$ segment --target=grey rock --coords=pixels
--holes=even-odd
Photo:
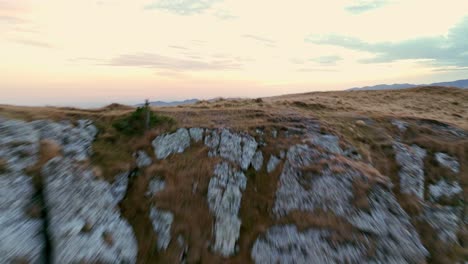
[[[223,158],[237,164],[244,170],[248,169],[249,166],[258,146],[258,144],[254,138],[248,135],[244,135],[231,132],[227,129],[222,129],[220,135],[219,147],[218,150],[213,152],[213,155],[218,155]],[[212,146],[216,146],[216,144],[213,144],[212,139],[210,138],[207,145]],[[212,136],[213,140],[216,136]]]
[[[109,183],[95,178],[92,171],[74,162],[70,159],[57,157],[51,160],[43,167],[42,172],[45,178],[44,192],[50,218],[49,225],[49,232],[54,248],[52,255],[52,262],[57,263],[97,262],[104,263],[135,263],[137,254],[137,243],[131,227],[121,216],[115,205],[115,198],[111,191],[111,187]]]
[[[49,120],[39,120],[31,122],[31,123],[40,134],[40,139],[46,139],[55,141],[62,146],[62,151],[65,156],[78,161],[82,161],[87,160],[92,153],[92,144],[97,134],[97,129],[90,120],[78,120],[75,127],[69,122],[53,122]]]
[[[281,161],[279,158],[273,155],[271,155],[269,160],[267,164],[267,172],[269,173],[273,172]]]
[[[316,135],[312,135],[310,138],[310,142],[315,145],[329,152],[337,154],[341,154],[343,152],[339,145],[339,139],[337,136],[325,134],[318,134]]]
[[[368,196],[369,208],[365,210],[355,207],[352,202],[354,197],[353,184],[357,181],[368,181],[370,176],[366,175],[365,171],[357,168],[369,165],[361,164],[356,167],[352,167],[357,161],[344,162],[345,156],[335,160],[335,155],[312,148],[306,145],[295,145],[290,148],[281,174],[273,208],[274,215],[278,218],[285,216],[293,210],[313,213],[317,210],[328,212],[347,220],[365,239],[371,241],[375,246],[375,257],[367,261],[379,263],[414,263],[423,262],[428,253],[422,244],[416,231],[409,221],[409,217],[400,206],[393,194],[389,191],[391,184],[388,179],[380,179],[378,184],[372,184]],[[343,254],[334,247],[331,251],[324,242],[316,239],[304,244],[302,235],[308,233],[307,237],[315,236],[306,232],[299,234],[295,231],[286,232],[282,230],[281,236],[292,241],[278,247],[270,238],[269,243],[262,243],[269,240],[261,237],[257,241],[252,252],[253,259],[258,259],[257,263],[267,263],[272,260],[267,256],[273,256],[273,262],[277,261],[288,263],[341,263]],[[367,251],[368,245],[357,238],[346,245],[350,246],[343,252],[348,252],[349,262],[353,263],[352,258],[361,259],[356,262],[366,262],[360,255],[364,247]],[[295,252],[290,254],[291,248],[287,246],[297,244],[302,248],[319,247],[324,248],[318,256]],[[340,167],[339,171],[326,167],[319,171],[303,171],[307,167],[323,163],[331,164],[335,167]],[[264,257],[253,257],[256,255]]]
[[[198,142],[203,140],[204,129],[202,128],[190,128],[189,131],[191,137],[194,142]]]
[[[129,172],[123,172],[121,173],[120,173],[116,176],[114,181],[110,188],[110,191],[113,196],[115,200],[115,204],[117,205],[119,203],[124,199],[127,192],[129,181]]]
[[[457,207],[447,206],[435,206],[425,205],[424,208],[423,219],[430,224],[435,231],[439,239],[445,242],[457,243],[457,233],[459,230],[462,223],[462,209]]]
[[[165,188],[165,181],[161,179],[157,178],[152,178],[154,179],[151,179],[148,185],[148,191],[144,194],[148,197],[152,197],[156,194],[161,191]]]
[[[280,159],[284,159],[286,156],[286,152],[283,150],[281,150],[279,155]]]
[[[266,234],[257,239],[252,249],[251,256],[255,263],[261,264],[276,263],[304,263],[362,263],[367,251],[367,247],[364,243],[360,242],[354,245],[348,244],[336,245],[331,242],[332,233],[326,230],[314,229],[309,229],[302,232],[298,231],[294,225],[285,225],[283,226],[275,226],[269,229]]]
[[[209,156],[215,156],[218,154],[218,150],[217,152],[220,142],[220,136],[217,130],[212,130],[211,132],[207,132],[207,136],[205,138],[205,145],[209,147],[211,149],[209,153]]]
[[[242,153],[240,165],[242,169],[247,170],[250,164],[252,159],[256,152],[258,145],[258,144],[254,138],[248,135],[244,135],[242,138]]]
[[[401,120],[393,119],[392,121],[391,119],[391,124],[397,127],[400,131],[401,132],[405,132],[407,129],[409,125],[407,122]]]
[[[409,146],[398,142],[394,142],[393,147],[395,154],[397,164],[400,165],[401,168],[399,172],[400,184],[400,192],[408,194],[413,194],[422,200],[424,197],[424,164],[423,160],[426,155],[426,151],[418,146],[416,145]]]
[[[190,146],[190,136],[188,130],[184,128],[179,128],[175,133],[169,134],[165,134],[157,137],[152,143],[155,152],[156,158],[161,159],[166,159],[169,155],[177,153],[181,153]]]
[[[264,160],[262,150],[261,152],[260,150],[256,152],[252,159],[252,167],[257,171],[258,171],[262,168]]]
[[[140,168],[143,168],[148,166],[151,165],[152,161],[148,154],[144,151],[140,150],[134,154],[134,156],[136,159],[137,166]]]
[[[213,246],[213,250],[225,257],[233,255],[235,252],[235,244],[239,237],[240,228],[241,222],[238,216],[240,208],[242,195],[242,191],[245,190],[247,179],[243,173],[234,169],[228,162],[223,162],[215,166],[214,175],[210,181],[207,194],[210,211],[214,214],[216,220],[214,233],[215,243]]]
[[[241,147],[242,138],[241,136],[235,133],[230,133],[232,132],[227,129],[222,129],[220,136],[219,152],[219,156],[235,163],[240,164],[242,160],[242,145]]]
[[[236,242],[239,238],[240,231],[241,221],[238,217],[234,216],[227,217],[220,217],[216,219],[215,226],[215,233],[214,235],[215,243],[213,246],[213,251],[218,253],[225,257],[231,256],[235,253],[236,249]]]
[[[33,185],[31,177],[18,173],[0,174],[0,263],[16,263],[15,260],[25,260],[29,263],[43,263],[42,255],[44,248],[45,240],[42,220],[30,218],[25,212],[32,202],[35,191]]]
[[[458,182],[448,183],[444,180],[441,180],[434,184],[429,185],[429,197],[431,202],[436,202],[440,200],[440,198],[444,197],[448,197],[449,199],[455,196],[459,196],[461,198],[463,191],[461,187]]]
[[[277,138],[278,136],[278,131],[274,129],[271,131],[271,133],[273,138]]]
[[[171,240],[171,228],[174,217],[172,213],[168,211],[161,210],[154,207],[150,208],[150,218],[152,222],[153,229],[157,236],[157,244],[158,250],[162,251],[166,250]]]
[[[39,143],[39,135],[32,125],[23,121],[9,120],[0,120],[0,159],[4,160],[7,164],[8,170],[18,172],[36,163],[38,159]]]
[[[448,155],[448,154],[440,152],[439,152],[435,154],[435,157],[438,163],[443,166],[449,169],[455,173],[459,173],[460,169],[460,167],[459,163],[456,158],[453,157]]]

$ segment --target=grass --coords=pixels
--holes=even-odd
[[[132,226],[137,237],[139,249],[138,263],[177,262],[182,250],[175,241],[178,235],[183,235],[189,246],[186,260],[190,263],[251,263],[250,250],[256,238],[270,227],[277,224],[296,223],[303,229],[313,227],[335,230],[334,240],[344,242],[353,231],[345,220],[324,212],[308,213],[294,212],[280,220],[273,217],[272,210],[279,177],[284,164],[279,164],[277,169],[269,174],[264,170],[271,154],[278,156],[281,150],[287,150],[292,144],[301,143],[301,136],[284,137],[285,131],[291,128],[304,128],[307,123],[320,122],[322,132],[337,134],[345,144],[354,146],[365,162],[372,164],[375,169],[361,163],[338,160],[370,177],[368,181],[358,181],[354,183],[354,205],[364,210],[369,208],[367,197],[370,187],[385,176],[391,179],[395,196],[400,204],[410,216],[425,246],[431,253],[430,263],[453,263],[467,259],[467,249],[468,238],[466,228],[459,231],[460,244],[447,246],[435,239],[433,228],[416,219],[423,209],[417,198],[400,192],[398,173],[399,169],[392,146],[393,139],[399,137],[404,144],[416,144],[426,149],[428,154],[424,161],[426,184],[434,183],[441,179],[458,180],[464,191],[464,201],[468,199],[468,141],[437,130],[429,124],[446,123],[468,130],[468,90],[434,87],[425,87],[405,90],[390,91],[320,92],[255,99],[221,99],[177,107],[151,108],[157,116],[167,116],[167,120],[159,123],[148,131],[142,133],[140,125],[134,132],[123,132],[134,129],[131,120],[135,108],[114,104],[98,109],[88,109],[45,107],[38,108],[0,105],[0,116],[30,120],[45,118],[55,120],[92,119],[100,131],[94,143],[91,163],[102,177],[111,183],[118,172],[132,170],[135,166],[132,154],[138,150],[145,150],[155,161],[151,141],[158,135],[172,131],[179,126],[212,128],[229,127],[236,130],[254,132],[258,127],[263,129],[266,146],[262,146],[264,166],[258,173],[251,168],[246,172],[248,183],[243,195],[239,216],[242,220],[241,232],[239,242],[239,254],[229,259],[223,259],[211,252],[208,245],[212,240],[213,219],[207,205],[206,192],[216,159],[207,158],[207,149],[201,144],[195,144],[183,153],[174,155],[143,170],[131,181],[128,195],[120,205],[122,214]],[[173,240],[164,254],[156,252],[156,238],[149,217],[149,207],[154,203],[159,207],[173,212],[175,216],[172,232]],[[438,150],[459,158],[461,167],[458,176],[438,165],[432,157]],[[150,179],[156,176],[166,179],[166,189],[151,200],[144,196]],[[325,166],[339,175],[343,169],[331,163],[304,169],[312,175],[318,174]],[[389,122],[395,118],[404,120],[411,125],[403,134]],[[52,146],[43,155],[41,163],[46,161],[58,153]],[[271,135],[272,130],[278,131],[279,137],[274,139]],[[365,120],[364,125],[356,124],[357,120]],[[460,201],[444,201],[446,205]],[[134,120],[139,123],[142,118],[137,116]],[[192,192],[195,181],[197,185],[196,191]],[[115,123],[122,124],[125,119],[123,129]],[[0,174],[3,165],[0,160]]]

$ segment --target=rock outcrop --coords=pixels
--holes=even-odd
[[[174,217],[172,213],[168,211],[162,210],[152,207],[150,211],[150,216],[152,223],[153,229],[157,236],[157,246],[160,251],[166,250],[171,240],[171,228]]]
[[[214,177],[211,178],[208,189],[208,204],[215,217],[215,221],[214,234],[215,242],[213,246],[213,250],[219,253],[223,256],[229,256],[235,254],[235,246],[239,236],[241,221],[238,215],[240,208],[242,195],[242,191],[246,189],[247,180],[244,174],[240,171],[235,170],[228,162],[223,162],[217,165],[214,172]]]
[[[424,197],[424,185],[425,181],[424,176],[424,164],[423,160],[426,155],[426,151],[418,146],[416,145],[409,146],[399,142],[394,142],[393,147],[397,163],[401,167],[399,172],[400,184],[400,191],[403,193],[416,195],[418,198],[423,199]]]
[[[190,128],[189,131],[191,137],[194,142],[199,142],[203,140],[204,130],[203,128]]]
[[[439,152],[437,153],[435,153],[435,158],[439,164],[449,169],[454,173],[456,174],[459,173],[460,169],[460,167],[459,163],[456,158],[453,157],[445,153]]]
[[[32,216],[27,213],[28,209],[32,204],[35,191],[32,183],[32,179],[24,174],[11,172],[0,172],[0,263],[19,263],[23,261],[27,263],[44,263],[44,257],[45,239],[42,219],[38,218],[40,216]]]
[[[262,151],[258,150],[252,158],[252,163],[251,161],[252,166],[256,171],[260,171],[263,165],[264,159]]]
[[[151,159],[145,151],[139,150],[134,155],[134,156],[136,159],[136,163],[138,168],[143,168],[148,166],[151,165],[152,161]]]
[[[273,155],[271,155],[269,160],[267,164],[267,172],[269,173],[273,172],[281,161],[279,158]]]
[[[431,202],[436,202],[440,201],[440,199],[444,197],[450,199],[454,197],[456,197],[461,198],[463,191],[461,187],[458,182],[454,182],[450,183],[444,180],[441,180],[434,184],[429,185],[429,198]]]
[[[157,159],[166,159],[169,155],[177,153],[181,153],[190,146],[190,136],[188,130],[184,128],[179,128],[175,133],[162,135],[157,137],[152,143],[155,153]]]
[[[284,167],[281,175],[273,209],[274,214],[279,218],[286,216],[293,211],[300,211],[313,213],[319,210],[331,213],[347,220],[354,230],[351,237],[351,241],[342,247],[332,246],[322,240],[330,235],[325,231],[312,228],[300,232],[293,226],[288,225],[271,227],[265,235],[258,238],[252,250],[252,257],[256,263],[272,263],[276,262],[295,263],[374,262],[388,263],[423,262],[427,253],[410,221],[408,216],[402,209],[389,189],[391,183],[379,177],[374,178],[358,168],[367,165],[352,166],[354,161],[312,148],[306,145],[295,145],[289,149]],[[359,182],[368,182],[370,186],[368,198],[368,208],[358,208],[352,203],[354,196],[353,185]],[[325,163],[330,164],[319,171],[308,171],[309,167]],[[366,257],[370,249],[375,251],[374,257]],[[283,237],[287,240],[274,241]]]
[[[78,164],[74,164],[70,159],[62,158],[54,158],[45,165],[42,172],[45,178],[45,201],[48,208],[50,217],[49,226],[49,231],[54,248],[52,259],[54,263],[72,263],[87,262],[116,263],[136,263],[137,243],[131,227],[115,209],[115,198],[111,191],[111,187],[107,182],[96,179],[91,171]]]

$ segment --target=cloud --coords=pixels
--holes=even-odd
[[[224,20],[229,20],[239,18],[236,16],[232,15],[229,11],[223,10],[216,10],[213,15],[219,19]]]
[[[26,23],[26,20],[23,19],[18,17],[6,15],[0,15],[0,22],[3,23],[9,24],[11,25],[15,25],[22,24]]]
[[[318,68],[301,68],[296,71],[301,72],[338,72],[338,70],[336,69],[319,68]]]
[[[14,39],[13,41],[21,44],[36,47],[43,48],[47,48],[51,49],[55,47],[54,46],[48,43],[40,41],[25,39]]]
[[[454,66],[463,67],[468,66],[468,17],[465,17],[461,22],[449,30],[448,34],[439,36],[414,38],[398,42],[382,42],[372,43],[366,42],[357,38],[340,35],[312,36],[307,37],[304,41],[316,44],[337,46],[359,51],[369,52],[374,54],[374,58],[364,59],[360,61],[363,63],[385,63],[400,60],[429,60],[432,65],[439,66]]]
[[[346,10],[351,13],[355,14],[359,14],[380,8],[390,3],[389,2],[388,0],[360,0],[362,1],[358,1],[358,3],[348,6],[345,7],[345,11]]]
[[[215,3],[222,0],[160,0],[152,3],[143,7],[146,9],[159,9],[167,11],[181,15],[190,15],[202,13],[204,11],[211,8]]]
[[[254,40],[258,42],[260,42],[266,45],[267,46],[271,47],[275,46],[275,41],[270,39],[255,35],[247,34],[243,34],[242,37]]]
[[[184,50],[188,50],[188,48],[186,47],[175,45],[169,45],[168,47],[175,49]]]
[[[339,61],[343,59],[339,56],[335,55],[330,55],[328,56],[322,56],[310,59],[310,61],[312,61],[320,64],[327,65],[334,65]]]
[[[216,70],[226,70],[239,69],[242,65],[238,60],[234,59],[210,60],[210,61],[190,59],[180,59],[152,53],[139,53],[135,54],[129,54],[121,55],[110,60],[106,65],[115,66],[130,66],[178,71],[193,71]]]

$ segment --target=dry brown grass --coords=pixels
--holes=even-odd
[[[369,181],[356,182],[354,186],[354,205],[365,210],[369,207],[367,195],[372,184],[376,184],[386,176],[390,178],[394,185],[393,191],[402,207],[412,216],[421,214],[421,206],[417,198],[400,193],[398,172],[400,168],[396,163],[392,143],[397,136],[406,144],[416,144],[428,150],[428,157],[424,160],[427,182],[432,183],[441,178],[459,179],[464,190],[464,201],[468,199],[468,142],[437,131],[429,125],[422,124],[419,119],[427,119],[426,123],[447,123],[468,130],[468,90],[437,87],[425,87],[404,90],[386,91],[320,92],[256,99],[201,101],[196,104],[177,107],[153,108],[156,112],[174,118],[180,127],[203,127],[207,128],[230,127],[237,130],[253,132],[257,128],[264,129],[267,146],[263,147],[265,166],[271,154],[276,155],[293,144],[301,142],[301,136],[272,138],[271,132],[274,128],[281,135],[290,128],[304,128],[309,122],[320,122],[322,131],[338,135],[343,142],[356,147],[363,160],[376,168],[346,160],[337,161],[370,176]],[[246,173],[248,183],[243,195],[240,213],[242,221],[238,255],[229,259],[224,259],[212,253],[207,246],[212,239],[213,218],[209,212],[206,197],[207,186],[216,160],[207,158],[207,148],[199,144],[180,154],[159,162],[132,178],[129,191],[120,206],[124,216],[134,228],[139,247],[138,263],[177,262],[182,250],[175,241],[179,234],[184,236],[189,246],[188,263],[251,263],[250,250],[256,238],[274,224],[297,223],[303,228],[312,227],[335,229],[337,242],[353,232],[344,220],[328,214],[302,214],[297,211],[282,219],[275,219],[271,211],[283,163],[271,174],[267,174],[264,167],[259,173],[251,169]],[[142,148],[154,157],[150,142],[158,135],[173,130],[174,127],[158,127],[142,136],[130,137],[119,134],[111,126],[113,120],[131,112],[133,108],[115,104],[104,108],[87,110],[73,108],[0,106],[0,116],[30,120],[45,118],[54,120],[87,118],[94,120],[100,131],[93,147],[94,153],[91,162],[101,173],[103,178],[111,182],[116,173],[134,168],[133,152]],[[425,223],[413,221],[425,245],[433,256],[429,261],[435,263],[453,263],[466,258],[467,233],[464,229],[460,234],[460,246],[446,247],[434,238],[434,231]],[[173,239],[166,253],[161,254],[156,251],[156,238],[148,215],[151,203],[173,212],[175,216],[172,232]],[[439,166],[432,158],[435,151],[442,151],[455,156],[461,161],[461,171],[458,176]],[[151,200],[144,196],[150,179],[155,176],[164,177],[168,187]],[[403,135],[389,122],[393,118],[403,119],[411,125]],[[339,174],[343,169],[331,163],[308,169],[311,174],[318,174],[325,165]],[[57,150],[52,149],[43,154],[41,163],[54,156]],[[194,182],[198,182],[196,191],[192,193]]]

